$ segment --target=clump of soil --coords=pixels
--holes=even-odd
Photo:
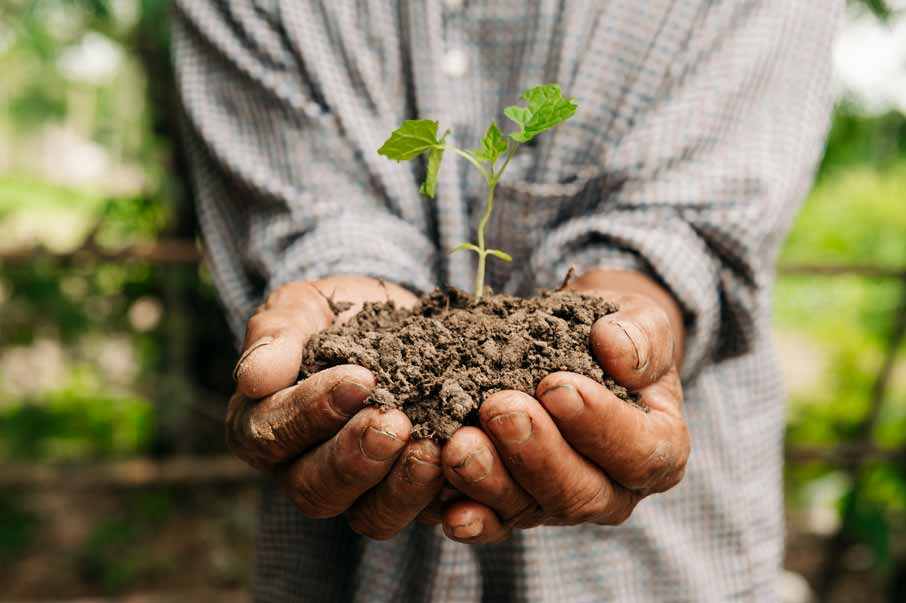
[[[538,382],[553,371],[569,371],[585,375],[605,385],[620,398],[638,405],[638,398],[606,376],[590,352],[589,337],[592,324],[599,318],[618,310],[615,304],[571,291],[542,291],[538,297],[526,299],[501,294],[491,295],[476,303],[471,296],[454,288],[425,295],[412,310],[398,308],[392,303],[367,303],[356,316],[313,337],[307,344],[301,368],[302,378],[332,366],[349,363],[361,365],[375,373],[377,384],[367,403],[403,410],[414,424],[413,437],[446,440],[463,424],[476,424],[479,405],[489,394],[510,388],[534,395]]]

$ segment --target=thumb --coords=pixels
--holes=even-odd
[[[592,327],[590,337],[591,349],[602,368],[620,384],[631,389],[640,389],[658,381],[675,363],[675,338],[671,323],[665,312],[656,304],[640,296],[626,296],[620,300],[620,311],[599,319]]]
[[[243,351],[234,370],[234,379],[240,392],[249,398],[257,399],[267,396],[296,383],[305,344],[311,336],[329,326],[335,317],[326,298],[309,282],[289,284],[277,290],[248,322]]]

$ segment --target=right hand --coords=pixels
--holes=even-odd
[[[337,320],[345,320],[361,308],[362,302],[392,300],[401,306],[411,306],[417,299],[405,289],[368,278],[347,276],[287,284],[274,291],[248,323],[243,351],[235,371],[237,390],[230,400],[226,420],[227,442],[234,453],[254,467],[275,475],[295,505],[310,518],[329,518],[345,512],[353,530],[375,539],[388,539],[410,523],[431,502],[443,484],[439,446],[430,440],[409,441],[412,424],[400,410],[382,410],[375,407],[364,408],[364,402],[375,384],[374,376],[362,366],[350,365],[333,366],[297,383],[303,349],[308,338]],[[352,308],[335,317],[325,296],[355,304]]]

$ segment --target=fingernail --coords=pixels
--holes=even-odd
[[[506,444],[519,444],[524,442],[532,436],[532,422],[529,416],[525,412],[517,411],[499,415],[489,420],[487,424],[497,439]]]
[[[369,426],[363,432],[360,438],[360,448],[363,454],[372,460],[379,461],[383,461],[388,459],[398,453],[405,443],[393,433],[386,429],[373,426]]]
[[[270,344],[275,340],[272,336],[264,336],[252,343],[242,354],[237,362],[233,372],[233,376],[234,382],[238,380],[244,368],[245,362],[251,354],[260,348]]]
[[[452,532],[455,537],[461,539],[471,539],[481,534],[483,527],[483,521],[480,519],[475,519],[467,524],[452,527]]]
[[[461,461],[453,466],[454,471],[467,483],[475,483],[481,481],[489,475],[493,464],[493,458],[489,450],[482,446],[469,454]]]
[[[568,419],[573,417],[584,409],[584,402],[575,387],[570,384],[565,383],[556,385],[544,391],[540,396],[540,398],[545,408],[557,419]]]
[[[360,383],[353,381],[340,381],[329,391],[330,404],[339,414],[350,417],[361,409],[371,390]]]
[[[636,357],[635,369],[640,371],[646,367],[648,362],[648,342],[647,337],[641,329],[633,322],[629,321],[626,322],[615,320],[609,322],[618,327],[623,333],[634,350]]]
[[[433,483],[442,473],[441,467],[438,463],[420,458],[414,453],[408,455],[406,461],[404,469],[407,478],[410,482],[421,485],[427,485]]]

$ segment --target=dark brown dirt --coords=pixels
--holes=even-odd
[[[378,384],[367,402],[384,407],[403,409],[414,425],[413,437],[446,440],[463,424],[476,424],[479,404],[490,394],[508,388],[534,395],[537,384],[547,375],[556,371],[571,371],[597,380],[627,402],[636,403],[638,398],[606,376],[588,349],[591,325],[599,318],[617,310],[616,306],[599,298],[568,291],[542,291],[538,297],[526,299],[503,295],[489,295],[477,303],[466,293],[454,289],[429,293],[411,310],[398,308],[391,303],[370,303],[345,324],[332,327],[309,340],[303,357],[302,378],[332,366],[349,363],[363,366],[374,372]]]

